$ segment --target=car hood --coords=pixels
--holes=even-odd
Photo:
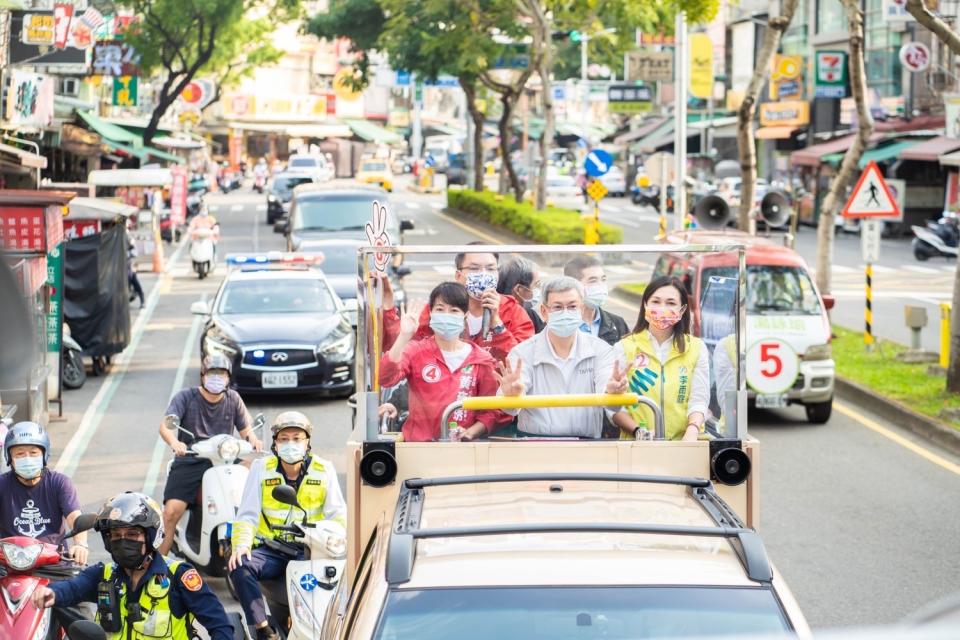
[[[223,334],[240,345],[251,343],[280,342],[288,343],[292,342],[321,343],[339,326],[343,318],[338,312],[333,314],[260,314],[219,316],[216,321],[216,325]]]
[[[357,298],[357,276],[350,274],[332,274],[324,272],[328,282],[343,301]]]

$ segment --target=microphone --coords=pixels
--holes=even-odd
[[[492,313],[490,309],[484,308],[482,316],[482,322],[481,335],[484,340],[488,340],[490,337],[490,325],[491,321]]]

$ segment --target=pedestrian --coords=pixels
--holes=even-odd
[[[144,306],[145,300],[144,292],[136,271],[135,265],[137,253],[135,245],[133,241],[128,239],[128,260],[127,264],[128,268],[128,289],[130,290],[129,301],[132,302],[139,297],[141,310]]]

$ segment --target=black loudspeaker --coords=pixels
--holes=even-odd
[[[398,468],[395,455],[395,442],[364,442],[362,457],[360,463],[360,475],[364,484],[374,487],[379,488],[392,484],[396,479]]]
[[[725,485],[735,486],[743,483],[749,475],[752,467],[751,462],[746,452],[741,449],[741,442],[737,440],[715,440],[710,442],[711,468],[711,479]]]
[[[708,195],[700,200],[693,208],[693,214],[701,228],[708,229],[719,229],[725,227],[729,221],[731,213],[729,205],[722,197],[715,195]]]
[[[769,227],[774,228],[781,227],[789,221],[791,215],[791,211],[789,199],[782,193],[777,191],[770,191],[761,200],[759,211],[760,216],[766,223]]]

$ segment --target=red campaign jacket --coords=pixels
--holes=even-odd
[[[405,379],[409,389],[409,415],[403,427],[404,441],[430,441],[439,439],[441,414],[451,402],[466,397],[495,396],[499,385],[494,375],[494,359],[477,345],[472,345],[471,352],[455,372],[450,372],[438,346],[433,338],[409,342],[404,349],[400,362],[393,361],[387,352],[380,363],[380,384],[385,387],[392,386]],[[475,411],[456,410],[450,417],[462,427],[469,427],[479,421],[484,425],[488,433],[503,419],[500,411]]]
[[[501,362],[505,360],[508,353],[518,344],[534,335],[534,325],[526,311],[513,297],[501,295],[499,312],[500,320],[506,329],[497,336],[491,331],[489,340],[483,340],[481,334],[468,336],[465,329],[460,339],[474,344],[492,355],[496,361]],[[384,352],[388,351],[394,343],[399,333],[399,313],[395,307],[383,312],[384,333],[383,346]],[[425,307],[420,318],[420,325],[413,339],[418,340],[432,338],[433,332],[429,327],[430,309]]]

